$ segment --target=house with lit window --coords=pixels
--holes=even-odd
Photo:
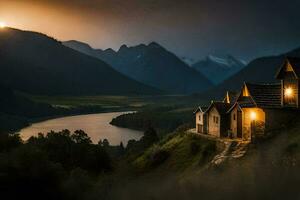
[[[197,133],[202,133],[217,137],[227,137],[250,141],[257,137],[263,136],[268,132],[280,128],[296,115],[299,111],[299,95],[300,59],[298,58],[287,58],[277,72],[275,77],[280,83],[264,84],[260,84],[244,83],[238,95],[227,92],[223,101],[212,101],[209,107],[205,110],[202,109],[195,112],[196,116],[201,114],[201,122],[196,120],[196,129]],[[197,124],[202,123],[197,129]]]

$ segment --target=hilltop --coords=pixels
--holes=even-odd
[[[1,62],[0,69],[0,79],[2,83],[16,90],[32,94],[47,95],[87,95],[114,94],[120,95],[129,94],[133,95],[138,94],[161,94],[160,90],[154,88],[138,82],[127,77],[118,72],[106,63],[98,59],[86,55],[62,45],[59,41],[40,33],[18,30],[16,29],[6,28],[0,30],[0,58]]]
[[[300,124],[299,120],[291,122],[290,127],[281,130],[273,131],[270,137],[258,143],[252,144],[248,147],[247,153],[241,158],[232,158],[220,165],[215,167],[211,165],[211,161],[218,152],[222,151],[222,145],[218,145],[213,141],[202,138],[196,135],[186,134],[180,131],[167,137],[151,147],[131,162],[135,166],[139,173],[137,178],[128,182],[125,187],[120,187],[115,190],[121,192],[123,196],[117,196],[117,198],[125,199],[129,198],[136,199],[143,197],[146,199],[178,199],[199,199],[200,195],[203,199],[238,199],[242,198],[247,199],[284,199],[282,198],[294,199],[299,193],[297,186],[290,183],[297,183],[300,179],[298,172],[300,168],[300,138],[299,136]],[[138,189],[133,186],[138,185]]]

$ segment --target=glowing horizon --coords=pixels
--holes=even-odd
[[[40,32],[62,41],[69,40],[78,40],[89,44],[93,47],[102,49],[111,48],[117,51],[122,44],[130,46],[156,41],[180,57],[192,58],[194,60],[198,60],[210,54],[217,55],[232,55],[247,61],[262,56],[280,54],[300,46],[300,29],[291,23],[292,19],[298,19],[298,8],[296,0],[284,5],[286,11],[284,16],[278,15],[282,9],[282,5],[273,4],[274,9],[264,12],[261,8],[266,2],[257,3],[252,1],[239,3],[201,0],[179,1],[168,0],[162,1],[148,1],[130,0],[122,1],[100,0],[89,1],[83,0],[2,0],[0,4],[0,20],[6,22],[7,26],[19,29]]]
[[[6,27],[7,27],[7,26],[6,22],[2,21],[0,21],[0,28],[2,29]]]

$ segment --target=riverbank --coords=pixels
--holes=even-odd
[[[117,112],[126,112],[129,110],[134,109],[129,107],[110,108],[104,108],[104,109],[98,106],[88,106],[86,110],[82,105],[79,109],[79,107],[64,109],[59,108],[58,111],[59,114],[55,115],[51,115],[42,117],[34,118],[21,118],[24,123],[20,123],[20,125],[16,126],[18,128],[11,129],[10,132],[13,133],[19,132],[20,130],[25,128],[28,127],[34,123],[38,123],[44,121],[53,119],[67,117],[83,115],[94,114],[104,113]]]
[[[201,102],[198,97],[190,96],[177,96],[173,95],[157,96],[76,96],[78,97],[70,96],[36,96],[18,93],[19,95],[39,104],[51,105],[54,111],[41,114],[37,117],[25,117],[15,116],[9,117],[15,121],[6,122],[6,124],[12,124],[5,129],[12,133],[30,125],[30,124],[60,117],[89,114],[124,111],[131,110],[139,111],[145,113],[151,113],[149,114],[145,114],[150,116],[152,111],[155,110],[155,115],[151,116],[151,120],[158,130],[165,133],[172,131],[174,127],[183,122],[186,122],[186,116],[190,115],[192,110]],[[138,130],[145,130],[145,123],[143,122],[143,126],[138,127],[131,125],[127,125],[120,123],[113,123],[113,125]],[[170,110],[171,115],[177,115],[177,116],[169,120],[168,111],[165,113],[165,107],[173,107],[174,114]],[[182,111],[186,109],[186,107],[190,107],[188,112],[182,113]],[[181,120],[182,115],[183,113],[185,119]],[[139,120],[143,120],[144,117],[136,119]],[[166,125],[162,124],[166,120]],[[8,117],[2,117],[6,119]],[[170,127],[165,127],[170,125]]]
[[[142,132],[125,128],[121,128],[110,125],[110,121],[114,118],[120,115],[132,112],[133,111],[127,111],[125,112],[110,112],[93,114],[79,115],[63,117],[47,120],[40,122],[31,124],[29,127],[24,128],[20,130],[20,134],[21,138],[25,141],[32,136],[37,136],[39,132],[45,134],[51,131],[58,132],[67,129],[72,132],[74,132],[77,130],[83,130],[91,139],[94,144],[96,144],[101,140],[107,139],[112,145],[118,145],[122,142],[125,146],[129,140],[138,140],[142,137],[143,133]]]
[[[172,132],[180,126],[185,125],[189,127],[194,125],[194,117],[193,113],[194,107],[168,106],[159,106],[157,107],[152,107],[140,110],[139,112],[135,113],[124,114],[115,118],[111,122],[111,124],[119,127],[128,128],[136,130],[144,131],[151,126],[157,131],[159,136],[163,136],[171,132]]]

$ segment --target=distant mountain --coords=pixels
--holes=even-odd
[[[215,84],[219,84],[220,83],[234,74],[241,70],[245,65],[245,63],[229,55],[227,57],[223,58],[218,57],[210,55],[205,58],[205,59],[198,62],[192,65],[193,68],[200,72],[204,75]]]
[[[86,44],[76,41],[68,41],[63,43],[65,45],[76,50],[103,60],[112,66],[118,71],[136,80],[152,86],[169,92],[175,94],[183,94],[200,92],[212,87],[212,83],[203,75],[190,67],[175,55],[167,50],[157,43],[153,42],[148,45],[143,44],[132,47],[128,47],[125,45],[121,46],[119,50],[115,51],[111,49],[101,50],[93,49]]]
[[[283,63],[286,56],[296,57],[300,57],[300,48],[299,48],[283,54],[282,55],[265,57],[258,58],[252,61],[245,67],[240,71],[225,81],[221,84],[210,90],[202,94],[206,97],[219,97],[223,96],[226,90],[239,90],[244,82],[261,83],[270,83],[277,82],[275,75],[278,69]]]
[[[54,39],[42,34],[33,32],[24,31],[7,28],[0,30],[0,82],[14,89],[28,93],[46,95],[89,95],[112,94],[116,95],[127,94],[155,94],[160,93],[160,91],[131,79],[123,75],[115,70],[110,66],[102,61],[86,55],[65,46]]]

